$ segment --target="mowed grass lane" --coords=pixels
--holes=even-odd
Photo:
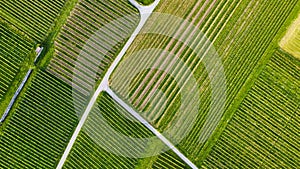
[[[277,51],[261,74],[237,111],[226,127],[217,143],[213,148],[209,155],[203,164],[204,168],[233,168],[237,167],[242,168],[297,168],[300,164],[300,144],[299,142],[300,138],[299,134],[300,126],[300,94],[299,90],[300,82],[300,62],[296,60],[282,51]]]
[[[183,153],[194,162],[200,162],[202,157],[199,154],[203,145],[200,141],[200,131],[205,121],[206,116],[210,109],[213,109],[217,107],[210,107],[211,101],[211,93],[210,80],[203,64],[199,58],[192,52],[205,53],[209,47],[209,42],[213,43],[223,63],[225,71],[227,83],[227,95],[225,109],[225,113],[231,113],[227,111],[234,102],[238,93],[258,62],[261,58],[281,26],[295,5],[297,1],[263,1],[259,0],[251,1],[229,0],[231,1],[215,1],[211,0],[203,1],[194,1],[190,3],[184,3],[177,1],[172,1],[164,0],[155,11],[168,13],[185,18],[200,29],[207,37],[211,41],[206,41],[200,36],[193,35],[193,30],[187,31],[179,27],[175,29],[174,35],[183,35],[185,39],[190,40],[197,51],[193,51],[177,41],[160,35],[140,35],[129,50],[125,58],[142,49],[157,48],[172,52],[182,59],[189,67],[193,74],[197,79],[201,103],[198,117],[192,131],[178,146]],[[135,65],[140,65],[149,64],[146,59],[158,55],[165,56],[165,54],[155,53],[145,53],[145,59],[135,60],[129,65],[127,69],[117,74],[113,74],[111,86],[116,92],[131,103],[138,111],[150,110],[149,115],[158,114],[157,118],[153,125],[160,130],[165,129],[167,123],[172,123],[172,118],[176,117],[176,113],[180,104],[180,99],[180,92],[176,86],[176,82],[167,76],[156,70],[150,70],[143,72],[135,72]],[[179,72],[178,77],[187,72],[182,72],[181,67],[177,63],[173,61],[166,63],[158,59],[156,64],[164,66],[169,65],[175,67],[174,71]],[[138,74],[131,83],[131,91],[124,91],[125,74]],[[166,93],[166,98],[161,96],[161,92],[155,92],[158,88]],[[156,27],[155,22],[150,22],[144,27]],[[172,23],[165,22],[167,26],[172,27]],[[183,82],[188,75],[185,74],[182,78]],[[147,108],[147,104],[152,104],[151,109]],[[212,73],[219,71],[217,67]],[[162,109],[161,104],[167,106]],[[177,4],[176,8],[172,4]],[[191,101],[193,100],[193,96],[191,96]]]

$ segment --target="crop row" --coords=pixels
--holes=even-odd
[[[186,169],[190,167],[186,164],[180,159],[171,151],[170,151],[168,152],[167,152],[160,154],[152,165],[152,167],[150,168],[159,169],[163,168],[174,169]]]
[[[8,90],[19,71],[21,66],[24,62],[33,46],[33,43],[26,39],[24,37],[13,31],[5,25],[1,23],[0,28],[0,77],[1,81],[0,82],[0,103]]]
[[[0,1],[0,11],[6,15],[2,16],[9,22],[19,29],[26,33],[31,38],[36,41],[41,41],[45,37],[53,23],[53,22],[58,15],[65,2],[64,0],[55,0],[50,2],[42,1]]]
[[[105,71],[107,69],[122,47],[126,40],[131,34],[136,27],[139,19],[137,9],[130,5],[128,1],[124,0],[118,1],[99,1],[83,0],[77,5],[63,27],[55,43],[55,55],[47,69],[71,85],[73,82],[77,89],[88,96],[89,91],[96,81],[100,79]],[[124,19],[119,19],[129,15],[133,15],[132,17]],[[106,28],[102,28],[111,23],[114,23]]]
[[[108,127],[103,124],[103,120],[112,128],[117,132],[121,133],[127,136],[138,137],[146,136],[151,136],[151,132],[146,129],[143,125],[138,123],[134,123],[128,119],[126,117],[127,112],[111,99],[109,95],[105,93],[103,93],[94,107],[84,125],[70,153],[66,163],[65,162],[64,168],[80,168],[84,167],[91,168],[133,168],[136,163],[137,159],[132,158],[132,159],[120,156],[109,151],[110,149],[114,149],[118,151],[122,151],[122,146],[131,146],[126,144],[124,139],[124,145],[117,144],[123,141],[121,140],[114,141],[112,140],[117,139],[113,133],[109,132]],[[131,154],[137,153],[144,145],[134,145],[137,147],[130,147]],[[102,146],[107,146],[108,149],[106,149]],[[123,150],[126,150],[127,147]]]
[[[24,95],[15,111],[14,111],[9,123],[3,132],[3,136],[0,137],[0,147],[1,151],[0,162],[0,168],[34,168],[54,168],[61,156],[78,121],[76,113],[80,114],[80,112],[76,112],[73,102],[73,96],[77,95],[77,102],[82,106],[84,106],[86,99],[79,94],[71,90],[73,89],[47,72],[39,71],[31,83],[29,88]]]
[[[278,1],[274,2],[268,1],[246,1],[232,0],[230,1],[207,1],[202,3],[203,11],[198,10],[190,16],[197,16],[195,22],[186,14],[185,16],[205,34],[209,40],[207,40],[200,35],[193,35],[194,29],[183,29],[177,28],[174,34],[178,34],[191,43],[195,51],[192,51],[178,41],[165,37],[157,36],[157,38],[145,35],[143,41],[135,44],[128,52],[127,56],[141,49],[156,48],[163,49],[176,54],[188,65],[192,72],[191,76],[175,59],[166,61],[163,59],[167,54],[151,52],[145,53],[145,59],[136,59],[123,70],[118,71],[118,68],[111,81],[112,88],[124,98],[128,99],[137,109],[142,110],[149,104],[154,104],[150,110],[161,115],[155,124],[160,130],[166,126],[160,125],[170,121],[170,117],[176,117],[180,103],[179,99],[172,99],[180,96],[181,94],[175,86],[180,82],[184,82],[192,76],[196,76],[199,87],[195,86],[191,90],[196,89],[201,91],[199,113],[202,113],[198,117],[195,124],[194,129],[178,147],[190,153],[190,158],[197,157],[200,150],[203,145],[199,142],[201,134],[200,132],[205,121],[206,116],[210,109],[216,111],[220,106],[218,105],[211,107],[211,95],[210,78],[201,59],[197,58],[194,52],[204,55],[210,50],[210,43],[214,44],[225,69],[227,92],[225,108],[225,114],[240,90],[267,48],[275,35],[297,1],[290,2]],[[158,65],[161,67],[176,73],[175,77],[180,81],[175,81],[158,71],[153,75],[156,70],[152,70],[145,73],[137,72],[138,65]],[[126,79],[130,74],[137,75],[131,83],[130,97],[124,87]],[[193,100],[196,98],[193,94],[189,99],[190,104],[185,109],[193,109],[189,106],[194,102],[200,100]],[[218,67],[214,67],[209,74],[216,75],[221,69]],[[158,55],[162,55],[155,63],[148,59]],[[167,100],[158,92],[154,92],[161,88],[167,97]],[[215,95],[221,96],[222,90],[216,89]],[[212,59],[204,56],[204,60],[208,61]],[[201,136],[208,136],[210,131]],[[200,6],[202,1],[196,2]],[[173,23],[166,23],[171,27]],[[197,5],[193,5],[192,9],[197,7]],[[166,108],[162,109],[163,104]],[[158,9],[164,12],[164,9]],[[173,100],[171,104],[168,101]],[[221,82],[220,80],[215,83]]]
[[[217,143],[213,148],[203,165],[209,168],[227,168],[239,166],[243,168],[297,168],[300,163],[299,159],[300,157],[299,149],[300,143],[296,141],[300,139],[298,132],[300,124],[300,94],[298,90],[300,83],[299,79],[300,75],[299,71],[300,63],[278,50],[273,56],[265,69],[255,83],[246,97],[238,110],[228,124]]]
[[[157,145],[152,142],[139,140],[139,138],[149,138],[154,137],[154,134],[143,125],[137,121],[125,110],[106,93],[101,93],[99,98],[86,121],[70,153],[64,166],[64,168],[122,168],[133,168],[140,164],[144,164],[143,160],[147,161],[146,165],[149,167],[153,166],[166,168],[184,168],[185,165],[172,151],[164,153],[160,155],[153,154],[154,157],[140,158],[138,157],[143,157],[143,153],[149,153],[154,149],[158,149]],[[140,165],[140,167],[145,168],[145,165]],[[122,134],[125,138],[118,136]]]

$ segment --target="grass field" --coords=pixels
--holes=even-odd
[[[225,109],[225,114],[230,114],[229,109],[240,99],[237,95],[257,65],[258,61],[269,59],[264,57],[271,42],[291,12],[297,1],[262,1],[258,0],[254,1],[238,1],[234,0],[226,1],[194,1],[191,3],[183,3],[180,1],[173,1],[163,0],[155,11],[160,12],[169,13],[178,16],[183,17],[198,27],[214,45],[223,63],[224,68],[227,81],[227,95]],[[153,123],[159,130],[163,130],[167,121],[170,121],[170,117],[176,116],[176,108],[181,103],[172,98],[181,97],[175,81],[155,70],[145,70],[145,72],[136,72],[136,65],[145,65],[150,64],[146,59],[142,60],[135,60],[125,69],[116,71],[111,80],[111,87],[120,95],[140,111],[147,110],[147,105],[152,104],[149,115],[159,112],[158,114],[170,114],[166,116],[162,115]],[[177,41],[170,38],[148,34],[146,35],[140,35],[127,53],[124,60],[135,52],[144,49],[157,48],[172,52],[182,59],[189,67],[196,78],[199,87],[201,103],[197,120],[192,131],[178,146],[185,155],[199,165],[203,157],[199,154],[204,144],[199,142],[200,132],[210,107],[211,88],[209,86],[210,80],[204,66],[204,64],[197,59],[191,50]],[[207,48],[208,41],[203,41],[202,37],[192,35],[192,30],[174,28],[177,32],[173,33],[185,36],[184,38],[189,39],[198,50],[193,52],[204,53]],[[166,67],[170,65],[172,71],[179,72],[179,78],[184,73],[180,66],[177,66],[179,62],[171,61],[164,63],[162,59],[158,59],[155,64]],[[138,74],[131,83],[131,91],[124,91],[124,81],[128,74]],[[165,104],[166,108],[162,109],[161,106],[155,106],[166,102],[160,92],[154,92],[158,89],[166,93],[167,100],[173,100],[172,104]],[[145,27],[155,27],[156,22],[151,22],[151,19]],[[149,58],[153,57],[159,53],[147,53]],[[183,82],[187,75],[181,77]],[[172,27],[172,23],[168,23],[168,27]],[[161,58],[166,57],[162,53]],[[216,68],[214,72],[219,71]],[[151,18],[154,20],[158,18]]]
[[[143,5],[149,5],[153,3],[155,1],[153,0],[136,0]]]
[[[285,53],[281,51],[276,51],[267,66],[263,71],[232,118],[223,132],[220,138],[203,164],[204,168],[231,168],[235,167],[246,168],[297,168],[300,164],[299,134],[300,126],[300,94],[299,90],[300,82],[300,62]]]
[[[20,77],[23,71],[27,71],[30,64],[30,60],[33,60],[29,53],[33,50],[34,44],[32,41],[25,37],[16,30],[12,29],[8,24],[0,20],[0,80],[1,78],[0,85],[0,116],[2,116],[2,113],[10,100],[14,92],[15,86],[21,81],[23,77]]]
[[[3,134],[0,138],[0,168],[32,168],[33,166],[39,168],[54,168],[60,157],[77,123],[78,119],[73,103],[72,94],[76,94],[72,90],[72,88],[49,73],[40,70],[35,76],[30,85],[30,86],[22,97],[21,100],[13,114],[8,124],[4,129]],[[82,95],[77,93],[77,97],[78,104],[85,105],[85,99]]]
[[[72,149],[64,166],[64,168],[142,168],[188,168],[173,152],[166,152],[156,156],[147,158],[136,158],[143,155],[143,153],[147,153],[152,154],[150,150],[157,149],[153,152],[160,152],[159,147],[163,148],[165,146],[161,147],[162,143],[142,142],[135,141],[131,142],[129,138],[125,138],[119,137],[110,131],[112,129],[120,134],[133,139],[138,138],[149,138],[154,136],[143,124],[136,122],[132,116],[112,99],[107,93],[101,93],[96,104],[92,110],[81,131]],[[130,157],[122,156],[122,154],[130,155]],[[107,150],[112,150],[115,152],[110,152]],[[121,154],[114,153],[116,152]]]
[[[94,86],[95,82],[101,78],[124,44],[126,40],[131,34],[136,27],[139,20],[138,12],[127,0],[115,1],[99,1],[83,0],[78,3],[72,12],[67,21],[64,25],[55,41],[55,51],[47,70],[59,77],[69,84],[74,86],[87,96]],[[119,21],[112,26],[105,29],[102,27],[120,18],[131,15],[135,15],[132,18]],[[125,35],[126,39],[119,38],[123,35]]]
[[[56,18],[59,14],[61,10],[65,3],[65,0],[61,0],[47,1],[28,1],[23,0],[19,1],[0,1],[0,18],[8,22],[26,35],[33,40],[38,43],[44,40],[52,27],[53,27],[53,23]]]
[[[299,59],[300,59],[300,24],[300,14],[298,17],[293,23],[288,30],[285,36],[281,41],[280,43],[280,47],[292,55]]]

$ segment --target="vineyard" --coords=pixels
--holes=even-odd
[[[63,168],[134,168],[137,166],[142,169],[147,167],[156,168],[186,168],[186,165],[171,152],[162,153],[161,155],[147,158],[132,158],[135,157],[140,157],[144,153],[153,154],[147,149],[155,149],[160,147],[162,143],[152,143],[144,142],[140,143],[135,141],[135,139],[129,140],[132,138],[148,138],[153,137],[153,134],[144,126],[140,123],[134,121],[134,118],[119,105],[106,93],[102,93],[95,106],[91,112],[82,129]],[[122,138],[115,135],[111,131],[112,129],[117,132],[122,134],[130,138]],[[156,150],[152,152],[159,152],[162,150]],[[130,158],[122,155],[130,155]],[[116,155],[116,151],[121,155]],[[114,151],[114,153],[108,151],[110,150]]]
[[[292,55],[299,59],[300,59],[300,28],[299,30],[300,22],[300,14],[298,17],[290,27],[287,32],[284,38],[282,39],[280,43],[280,47]]]
[[[55,42],[55,53],[48,67],[48,71],[64,80],[64,81],[73,86],[87,96],[97,80],[99,80],[104,74],[126,41],[138,24],[139,18],[137,9],[130,5],[127,0],[115,0],[111,1],[105,0],[101,1],[83,0],[78,3],[64,26]],[[109,24],[112,24],[106,27],[104,26]],[[129,17],[122,19],[118,18]]]
[[[192,3],[184,4],[180,1],[172,1],[173,4],[181,4],[180,9],[175,5],[169,5],[171,1],[166,0],[155,10],[158,12],[168,13],[183,17],[199,28],[206,36],[208,40],[200,36],[194,36],[195,30],[175,25],[168,23],[168,26],[174,28],[174,37],[180,37],[190,42],[192,47],[198,50],[192,51],[186,46],[174,39],[166,37],[148,34],[138,36],[136,41],[127,52],[124,61],[136,52],[142,49],[151,49],[156,48],[173,53],[186,63],[193,74],[197,79],[198,86],[197,90],[202,93],[200,97],[201,103],[199,110],[200,114],[197,118],[193,129],[183,141],[178,145],[179,149],[186,153],[187,157],[196,163],[200,161],[199,153],[203,145],[201,141],[202,133],[200,132],[205,122],[205,118],[210,110],[212,92],[209,85],[211,77],[209,77],[201,58],[197,58],[195,53],[205,54],[211,48],[208,47],[210,42],[215,46],[224,66],[227,83],[225,113],[231,113],[227,111],[234,102],[238,93],[242,88],[246,81],[253,71],[258,62],[266,51],[272,40],[293,8],[297,0],[289,1],[264,1],[258,0],[252,1],[248,0],[244,1],[233,0],[227,1],[195,1]],[[162,131],[172,123],[172,117],[177,117],[182,94],[178,88],[178,83],[186,81],[190,77],[187,71],[186,72],[176,59],[165,61],[167,53],[147,52],[147,58],[134,60],[130,63],[124,63],[128,66],[119,66],[111,78],[111,87],[132,105],[141,112],[150,111],[143,114],[147,120],[156,117],[152,124]],[[138,72],[140,64],[147,68],[155,65],[165,70],[170,70],[177,73],[173,78],[179,80],[179,82],[170,78],[167,73],[155,70],[144,70],[144,72]],[[130,92],[125,87],[126,77],[136,75],[130,83]],[[156,27],[158,18],[150,18],[149,24],[144,27]],[[215,74],[221,69],[216,67],[209,74]],[[192,104],[195,99],[195,94],[188,99]],[[147,59],[159,56],[154,62]],[[212,107],[213,111],[217,111],[219,105]],[[219,91],[214,95],[221,95],[221,91]],[[188,107],[186,109],[192,110],[194,108]],[[162,91],[165,97],[162,97]]]
[[[18,106],[12,116],[9,123],[3,132],[3,136],[0,137],[0,168],[32,168],[33,166],[37,168],[54,168],[58,162],[67,143],[78,120],[74,108],[72,94],[72,88],[62,82],[48,73],[39,70],[29,88],[25,93]],[[85,98],[78,94],[77,98],[81,98],[81,103],[77,103],[83,106],[85,103]]]
[[[43,1],[33,0],[35,1],[26,1],[23,0],[19,1],[0,1],[0,10],[1,18],[5,20],[27,35],[32,39],[37,42],[39,42],[43,40],[49,32],[52,26],[54,21],[60,12],[65,3],[65,0]]]
[[[237,111],[232,118],[203,165],[208,168],[232,168],[237,166],[241,168],[296,168],[300,166],[300,138],[299,134],[300,126],[300,94],[299,90],[300,82],[300,63],[281,51],[277,51],[272,58],[265,69],[261,74]]]
[[[300,0],[190,0],[186,1],[178,0],[77,0],[29,1],[0,1],[0,118],[5,109],[5,122],[0,122],[0,168],[63,168],[67,169],[98,168],[174,169],[199,168],[300,168],[300,28],[300,16],[295,20],[300,10]],[[41,50],[38,57],[34,56],[38,53],[37,46]]]
[[[6,24],[1,22],[0,27],[0,77],[1,81],[0,82],[0,103],[3,101],[4,97],[18,74],[21,68],[21,66],[24,66],[25,62],[29,60],[29,53],[32,49],[34,45],[31,41],[25,38],[14,30],[10,29]]]

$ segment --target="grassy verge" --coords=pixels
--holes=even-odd
[[[63,26],[67,20],[68,16],[71,14],[72,10],[78,2],[80,0],[69,0],[71,1],[67,1],[60,14],[58,18],[55,20],[54,25],[55,25],[49,33],[46,39],[41,45],[44,49],[39,58],[37,62],[37,66],[43,68],[41,69],[45,69],[52,57],[55,49],[54,42],[58,34]]]
[[[5,128],[9,123],[10,119],[14,114],[11,112],[15,112],[15,111],[18,106],[18,105],[23,97],[26,91],[26,89],[28,89],[31,84],[30,81],[34,79],[34,78],[37,73],[37,72],[34,67],[34,70],[31,75],[28,79],[20,93],[12,107],[10,111],[10,112],[6,118],[6,119],[0,126],[0,135],[3,135],[3,132]],[[24,70],[20,75],[18,82],[17,81],[18,85],[14,85],[14,89],[17,88],[19,84],[20,84],[28,70]],[[6,105],[3,110],[4,111],[9,103],[11,98],[7,100],[2,104],[6,104]],[[16,90],[12,90],[9,92],[11,92],[10,96],[12,97],[14,95],[15,91]],[[29,69],[29,67],[26,68]]]
[[[9,87],[4,95],[2,99],[0,99],[0,116],[1,118],[4,112],[11,100],[17,89],[21,83],[25,75],[31,66],[31,62],[32,64],[35,57],[35,55],[36,43],[32,40],[23,32],[19,30],[14,26],[9,24],[6,20],[3,20],[0,16],[0,21],[1,25],[7,28],[10,32],[16,36],[20,37],[21,40],[30,44],[25,50],[24,54],[20,54],[17,56],[17,53],[13,53],[14,57],[23,57],[24,58],[21,64],[19,65],[14,65],[18,67],[18,68],[16,76],[13,78]],[[16,47],[15,50],[19,50],[19,47]],[[10,52],[14,52],[12,51],[7,51]],[[1,10],[0,13],[1,15]]]
[[[256,79],[258,78],[261,73],[265,68],[267,64],[273,55],[274,52],[279,48],[279,44],[280,40],[284,37],[289,27],[298,16],[298,14],[300,10],[300,3],[297,3],[297,4],[294,8],[285,22],[277,33],[275,37],[272,41],[268,48],[265,52],[263,56],[254,69],[252,74],[250,75],[242,88],[239,93],[236,97],[229,109],[225,115],[222,119],[218,127],[218,130],[215,131],[212,136],[206,143],[203,148],[200,154],[201,154],[201,159],[199,162],[200,166],[209,154],[213,147],[214,146],[234,114],[237,110],[244,99],[247,95],[251,88],[254,84]]]
[[[3,99],[0,103],[0,115],[2,118],[2,116],[4,112],[11,100],[17,89],[21,83],[27,72],[32,65],[31,63],[32,63],[35,57],[35,46],[30,53],[26,58],[22,64],[21,63],[20,69],[18,73],[14,78],[11,85],[8,90]]]
[[[14,112],[18,105],[21,99],[24,95],[26,90],[31,85],[31,81],[33,80],[39,69],[45,69],[53,54],[54,48],[54,41],[64,23],[66,22],[67,18],[70,14],[72,9],[74,8],[78,1],[79,0],[70,0],[72,1],[67,1],[65,5],[61,11],[61,13],[54,23],[55,26],[53,27],[45,41],[43,42],[41,46],[45,48],[38,59],[37,63],[31,75],[28,79],[28,80],[24,86],[23,90],[21,91],[14,104],[10,112]],[[20,73],[16,76],[14,81],[8,92],[5,97],[3,103],[0,104],[0,112],[4,112],[11,99],[30,67],[33,67],[33,63],[35,58],[35,48],[34,48],[29,55],[27,59],[21,67]],[[1,124],[0,129],[0,135],[2,135],[4,130],[6,126],[9,122],[9,120],[13,115],[13,113],[9,113],[5,121]]]
[[[153,0],[136,0],[137,2],[143,5],[149,5],[153,3],[155,1]]]

